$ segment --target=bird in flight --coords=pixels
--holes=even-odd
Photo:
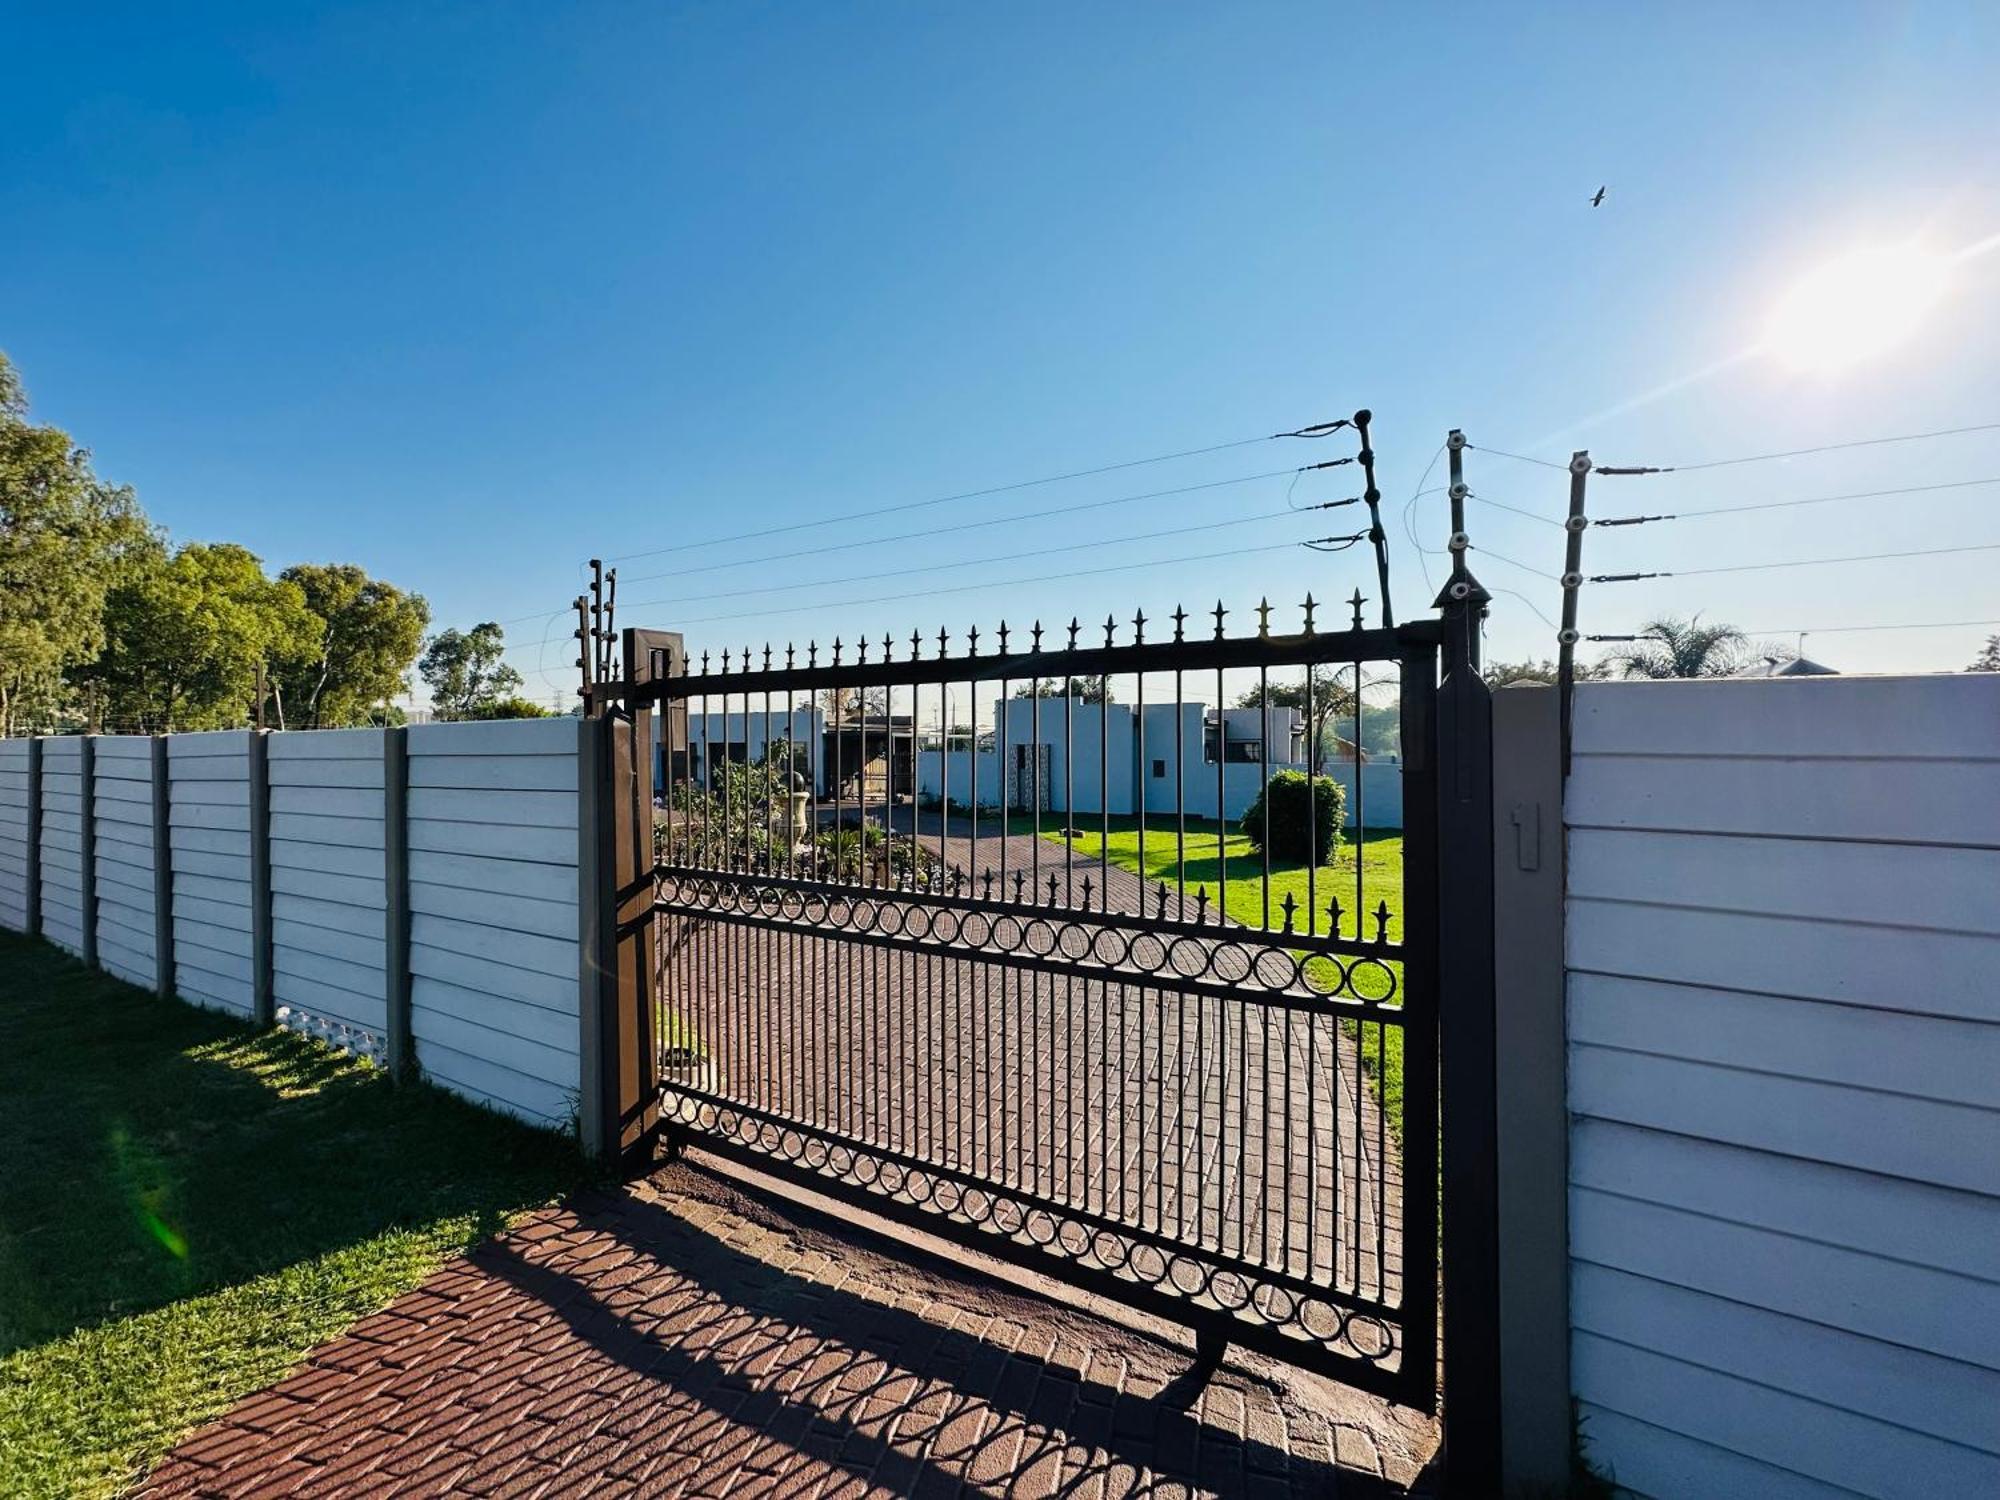
[[[1594,208],[1600,206],[1606,197],[1606,187],[1601,185],[1594,195],[1590,200],[1590,205]]]

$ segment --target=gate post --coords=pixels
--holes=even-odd
[[[643,689],[658,676],[667,675],[680,656],[680,637],[627,628],[623,633],[623,676],[620,682],[599,684],[589,700],[579,745],[581,917],[583,943],[582,1134],[586,1151],[631,1172],[651,1166],[659,1113],[656,922],[654,909],[652,696]]]
[[[1569,1473],[1572,1442],[1569,1367],[1566,1045],[1563,942],[1564,858],[1559,688],[1516,684],[1494,693],[1495,971],[1499,1292],[1497,1301],[1503,1478],[1508,1490],[1559,1492]]]
[[[1491,721],[1490,693],[1474,665],[1478,603],[1471,590],[1448,589],[1442,603],[1445,643],[1437,713],[1439,876],[1439,1027],[1441,1116],[1443,1339],[1446,1494],[1490,1497],[1499,1491],[1500,1466],[1497,1195]]]

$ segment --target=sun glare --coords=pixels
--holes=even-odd
[[[1865,248],[1820,266],[1797,283],[1779,303],[1766,330],[1764,348],[1795,369],[1814,374],[1832,374],[1887,351],[1911,337],[1948,288],[1950,259],[1912,244]]]

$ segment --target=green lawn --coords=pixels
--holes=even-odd
[[[1284,899],[1293,896],[1295,930],[1305,931],[1308,901],[1319,911],[1318,929],[1327,930],[1329,901],[1337,896],[1342,909],[1341,934],[1355,937],[1356,845],[1346,842],[1314,872],[1301,863],[1274,863],[1267,882],[1262,857],[1244,835],[1206,820],[1190,819],[1184,847],[1172,825],[1148,818],[1142,863],[1137,819],[1114,816],[1107,846],[1110,863],[1173,886],[1184,875],[1191,899],[1202,890],[1235,921],[1248,926],[1282,928]],[[1385,901],[1389,912],[1387,937],[1400,941],[1403,904],[1403,840],[1400,833],[1370,832],[1360,847],[1361,904],[1370,913],[1360,935],[1372,939],[1376,934],[1375,910]],[[1400,1140],[1403,1114],[1403,1035],[1401,1027],[1345,1022],[1348,1033],[1355,1038],[1390,1124]],[[1084,815],[1072,848],[1096,859],[1107,850],[1099,819]],[[1400,984],[1400,964],[1391,965]],[[1060,833],[1043,835],[1063,843]]]
[[[425,1086],[392,1086],[380,1072],[291,1034],[263,1031],[109,980],[34,940],[0,933],[0,1349],[0,1494],[106,1495],[124,1488],[183,1433],[291,1370],[308,1350],[420,1282],[445,1259],[578,1182],[584,1171],[573,1143],[496,1117]]]

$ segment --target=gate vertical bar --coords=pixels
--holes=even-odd
[[[1497,1117],[1494,1051],[1491,703],[1487,687],[1472,665],[1472,637],[1478,628],[1477,603],[1468,595],[1449,599],[1444,608],[1444,675],[1439,694],[1438,735],[1439,916],[1447,940],[1440,949],[1439,1048],[1442,1112],[1444,1384],[1448,1494],[1480,1497],[1496,1493],[1499,1479]]]
[[[606,730],[613,846],[611,856],[615,923],[616,1041],[607,1062],[615,1067],[618,1130],[610,1142],[621,1165],[630,1169],[648,1166],[659,1121],[657,970],[653,829],[652,706],[637,690],[662,665],[669,668],[677,650],[664,650],[658,633],[627,628],[622,632],[623,706],[610,714]]]

